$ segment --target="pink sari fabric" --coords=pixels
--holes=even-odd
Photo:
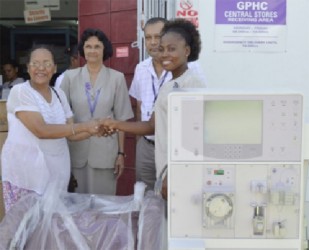
[[[34,193],[34,191],[28,190],[27,189],[19,188],[19,187],[14,185],[7,181],[5,181],[2,183],[3,187],[3,196],[4,200],[5,210],[7,213],[11,207],[22,197],[30,193]]]

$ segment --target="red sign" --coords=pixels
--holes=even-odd
[[[116,50],[116,58],[127,57],[129,56],[129,49],[126,45],[125,47],[117,47]]]
[[[176,17],[178,18],[182,18],[186,19],[190,21],[197,27],[199,27],[198,10],[198,0],[179,0],[177,1],[176,10]]]

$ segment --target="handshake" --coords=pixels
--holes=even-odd
[[[119,131],[118,127],[117,129],[117,124],[119,121],[109,118],[104,118],[102,119],[97,119],[86,122],[87,130],[91,135],[100,137],[102,136],[106,137],[111,135]]]
[[[132,133],[136,135],[154,135],[155,131],[155,123],[154,118],[152,118],[148,121],[127,121],[115,120],[109,117],[107,118],[97,119],[86,122],[89,126],[87,132],[91,134],[91,135],[100,136],[109,136],[115,133],[116,132],[121,131],[129,133]]]

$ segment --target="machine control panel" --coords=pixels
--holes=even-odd
[[[203,92],[178,92],[169,95],[168,116],[168,196],[168,233],[169,249],[247,250],[252,246],[257,250],[303,250],[304,186],[303,133],[303,95],[293,93],[257,94],[213,93],[208,89]]]
[[[300,183],[301,164],[255,164],[249,165],[227,164],[183,165],[171,165],[170,194],[171,203],[170,217],[172,222],[171,229],[171,235],[175,237],[237,238],[275,239],[282,238],[291,239],[299,237],[300,196],[301,192]],[[186,186],[185,193],[180,188],[184,180],[194,180],[194,184]]]
[[[169,124],[172,138],[179,138],[172,141],[171,145],[170,156],[173,161],[207,161],[214,162],[219,160],[228,161],[276,161],[288,161],[293,162],[301,160],[301,142],[303,113],[302,106],[302,96],[298,94],[274,95],[228,95],[216,96],[204,94],[187,94],[172,93],[169,97]]]

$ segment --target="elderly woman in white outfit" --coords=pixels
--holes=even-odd
[[[2,159],[2,175],[4,199],[7,212],[22,196],[32,192],[43,195],[48,185],[52,183],[57,183],[57,188],[61,191],[66,191],[70,176],[70,158],[66,138],[73,140],[78,140],[86,138],[96,134],[99,126],[98,122],[93,120],[83,123],[73,123],[73,114],[62,90],[58,90],[52,89],[49,85],[50,80],[56,69],[52,52],[47,46],[39,45],[31,50],[27,66],[30,80],[14,86],[12,89],[7,102],[7,106],[9,130],[7,139],[3,147],[1,161]]]

